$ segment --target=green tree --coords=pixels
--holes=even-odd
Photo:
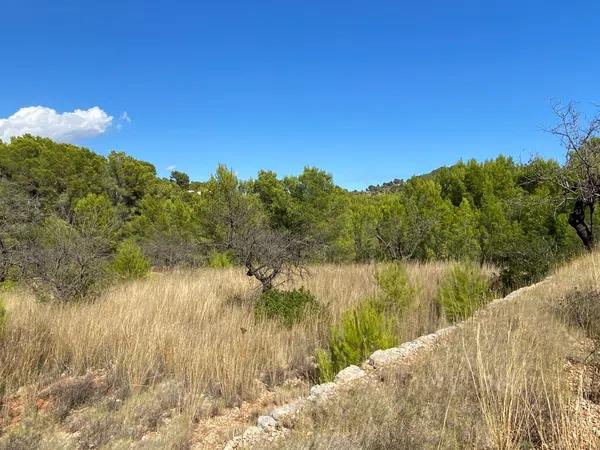
[[[128,239],[120,243],[117,249],[116,254],[111,264],[112,271],[121,279],[130,280],[142,278],[146,276],[150,269],[150,264],[144,255],[140,247],[132,240]]]
[[[186,190],[190,188],[190,180],[189,176],[185,173],[180,171],[174,170],[172,170],[170,176],[170,181],[174,183],[180,187],[181,188]]]
[[[451,218],[451,222],[447,229],[447,240],[448,256],[453,259],[468,261],[479,261],[481,257],[480,239],[478,213],[471,206],[468,200],[465,197],[461,202],[458,208],[456,208]]]
[[[112,151],[108,157],[108,169],[115,185],[115,195],[117,203],[122,203],[128,208],[132,208],[136,207],[144,196],[157,181],[155,168],[152,164],[138,160],[121,152]]]

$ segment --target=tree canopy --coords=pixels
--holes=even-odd
[[[574,199],[558,204],[553,200],[562,194],[561,186],[549,178],[533,176],[542,172],[555,172],[561,168],[555,161],[536,158],[523,165],[503,156],[484,162],[466,161],[406,180],[398,180],[358,192],[351,192],[336,185],[331,174],[314,167],[306,167],[300,175],[280,177],[272,171],[262,170],[251,180],[240,180],[230,168],[221,165],[207,181],[191,181],[185,172],[173,171],[170,178],[159,178],[153,165],[119,152],[112,152],[106,158],[87,149],[25,135],[0,145],[0,187],[5,194],[0,205],[0,233],[1,277],[22,273],[23,259],[16,256],[32,233],[27,229],[48,227],[51,236],[94,236],[94,251],[104,257],[114,253],[121,242],[136,242],[155,268],[205,265],[213,252],[241,252],[252,236],[256,247],[245,254],[256,263],[264,256],[255,250],[267,242],[291,245],[310,262],[353,262],[375,260],[414,260],[447,259],[494,263],[500,267],[505,283],[514,285],[528,282],[539,276],[554,263],[580,251],[576,231],[567,224]],[[264,248],[267,254],[280,254],[276,247]]]

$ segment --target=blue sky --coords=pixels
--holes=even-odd
[[[555,122],[549,109],[553,99],[599,102],[600,59],[598,55],[600,2],[594,1],[290,1],[166,1],[4,0],[2,6],[0,92],[0,118],[7,118],[21,108],[39,105],[65,112],[97,106],[114,118],[110,126],[94,137],[76,137],[75,142],[104,154],[116,148],[153,163],[164,177],[173,164],[195,179],[205,179],[219,163],[226,163],[246,179],[263,167],[284,174],[298,174],[306,164],[329,170],[338,184],[352,189],[425,172],[463,158],[487,159],[503,153],[525,161],[534,153],[554,158],[562,155],[557,142],[540,129]],[[132,122],[118,119],[126,111]]]

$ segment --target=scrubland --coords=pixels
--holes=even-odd
[[[239,269],[207,269],[184,272],[155,273],[145,279],[113,287],[95,302],[72,304],[40,303],[24,287],[2,293],[9,318],[0,342],[0,379],[5,398],[3,405],[2,433],[5,444],[11,435],[33,433],[23,446],[46,441],[58,432],[79,433],[74,445],[97,447],[95,438],[81,438],[95,433],[102,435],[104,426],[110,429],[96,441],[101,445],[108,445],[117,437],[133,442],[163,426],[165,415],[184,430],[182,442],[189,440],[195,422],[257,397],[266,389],[272,389],[290,379],[299,379],[308,384],[315,379],[315,350],[325,345],[329,331],[344,313],[379,291],[374,276],[380,265],[323,265],[311,268],[307,277],[295,281],[291,287],[305,286],[323,306],[319,313],[287,328],[273,320],[258,320],[252,312],[259,287]],[[406,269],[415,291],[410,306],[396,322],[396,331],[400,340],[408,340],[441,327],[444,321],[435,315],[437,285],[449,266],[442,263],[409,264]],[[157,423],[144,425],[146,413]],[[129,435],[121,430],[137,428],[141,431]],[[151,403],[156,411],[142,411]],[[109,411],[113,419],[104,424]],[[40,398],[39,392],[46,393],[46,400]]]
[[[154,273],[146,279],[115,286],[93,303],[59,304],[36,302],[23,287],[3,292],[8,319],[0,341],[0,376],[3,397],[0,424],[0,448],[180,448],[217,446],[242,429],[223,428],[220,441],[203,441],[199,431],[205,423],[220,417],[271,392],[281,401],[298,391],[285,393],[291,379],[302,391],[317,380],[314,354],[326,344],[332,328],[344,314],[379,292],[375,276],[381,265],[325,265],[311,268],[309,276],[295,281],[291,287],[306,286],[324,306],[319,312],[289,327],[255,317],[253,306],[259,287],[239,269],[207,269],[185,272]],[[549,282],[515,300],[482,311],[427,356],[406,369],[384,372],[382,383],[357,388],[333,402],[304,411],[285,440],[277,444],[284,448],[596,448],[597,404],[600,394],[600,363],[593,351],[600,327],[599,286],[600,254],[579,258],[558,271]],[[393,322],[400,341],[406,341],[448,325],[438,311],[437,291],[450,265],[444,263],[409,264],[406,269],[415,292],[408,308]]]
[[[599,375],[600,360],[595,352],[600,332],[600,307],[599,298],[600,255],[596,254],[576,260],[558,271],[549,282],[523,294],[515,301],[502,303],[478,314],[457,333],[452,335],[429,355],[411,366],[385,372],[382,383],[358,387],[329,403],[313,408],[298,420],[292,433],[280,444],[280,448],[375,448],[426,449],[443,448],[514,449],[533,448],[556,449],[594,449],[600,447],[600,379]]]

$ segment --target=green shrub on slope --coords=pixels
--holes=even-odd
[[[329,352],[322,350],[317,351],[317,363],[319,367],[319,378],[323,381],[330,381],[338,371],[352,364],[361,364],[374,350],[389,348],[396,344],[396,339],[389,330],[384,315],[377,307],[375,302],[368,300],[363,303],[356,309],[345,313],[340,324],[332,330],[329,342]]]
[[[388,311],[399,314],[408,306],[415,294],[414,288],[410,284],[407,271],[404,265],[397,263],[393,263],[378,271],[375,276],[377,283],[381,290],[381,294],[377,297],[376,302],[382,308]]]
[[[150,264],[137,244],[132,240],[126,240],[119,244],[116,254],[111,266],[113,271],[119,278],[129,280],[143,278],[148,272],[150,268]]]
[[[490,295],[490,281],[481,271],[477,265],[473,264],[463,263],[454,266],[442,281],[441,285],[438,292],[438,301],[447,320],[453,323],[463,320],[471,316],[477,308],[487,301]]]
[[[255,313],[258,318],[276,319],[285,325],[290,326],[302,320],[309,313],[318,311],[320,308],[318,301],[313,294],[303,288],[290,291],[283,291],[272,289],[262,293],[258,301],[255,306]]]

